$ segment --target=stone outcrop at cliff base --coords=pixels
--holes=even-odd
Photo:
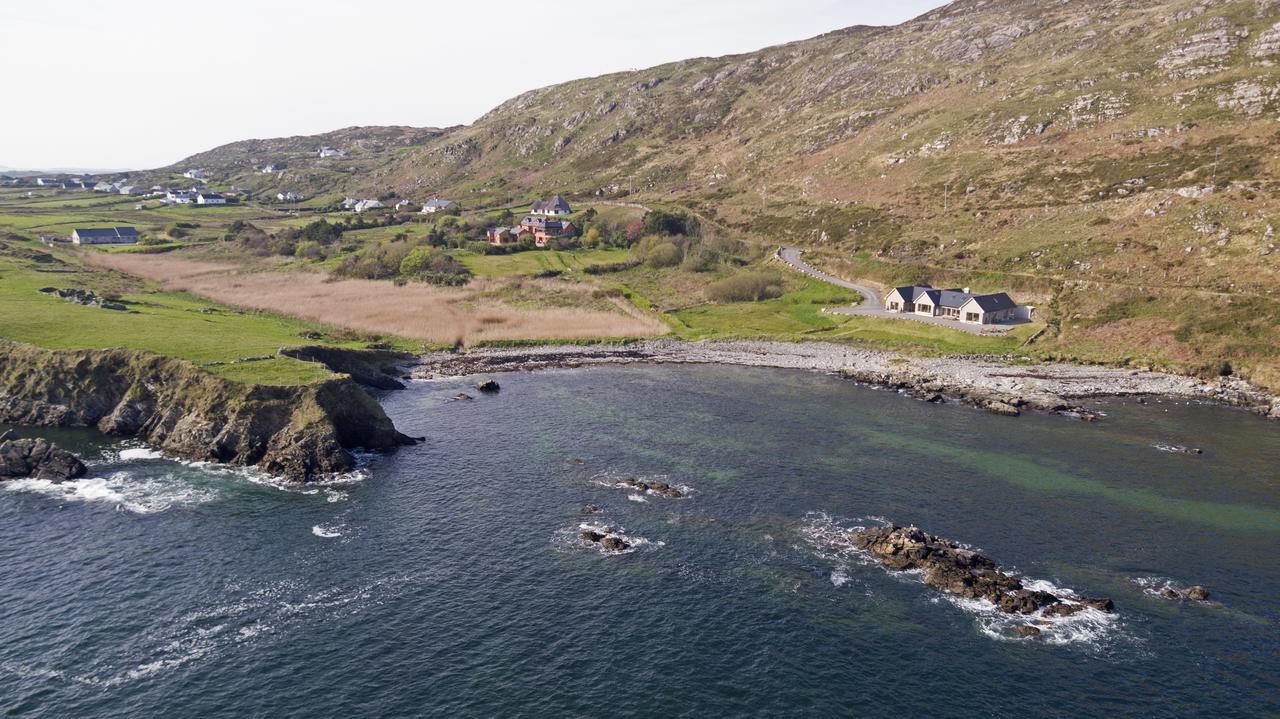
[[[135,437],[169,454],[186,459],[253,466],[297,482],[354,469],[353,449],[382,451],[415,441],[397,431],[378,403],[347,376],[300,386],[266,386],[241,383],[216,377],[183,360],[132,350],[48,350],[18,343],[0,342],[0,422],[33,426],[95,428],[109,435]]]

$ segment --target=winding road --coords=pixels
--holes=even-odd
[[[862,294],[865,298],[858,309],[864,309],[882,308],[883,304],[877,290],[866,286],[853,283],[825,273],[804,262],[801,256],[803,251],[796,248],[780,247],[775,256],[797,270],[816,279],[838,286],[854,290]]]

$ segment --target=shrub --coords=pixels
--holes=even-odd
[[[465,281],[469,273],[467,268],[455,259],[437,248],[426,246],[418,246],[409,251],[400,262],[398,274],[409,279],[420,279],[438,284],[456,284],[451,281],[441,281],[444,276],[459,277],[458,285]]]
[[[682,254],[679,248],[673,243],[669,242],[665,242],[657,245],[649,249],[645,254],[645,263],[654,268],[672,267],[680,263],[682,259]]]
[[[708,286],[708,296],[713,300],[719,302],[731,302],[758,301],[780,297],[783,293],[783,281],[781,277],[770,272],[754,271],[738,274],[715,282]]]
[[[695,236],[699,234],[699,226],[697,220],[683,213],[660,210],[652,210],[644,215],[643,226],[643,232],[647,234]]]

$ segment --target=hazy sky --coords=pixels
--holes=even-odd
[[[48,0],[44,2],[5,2],[0,8],[0,44],[6,58],[0,114],[0,168],[144,168],[164,165],[217,145],[241,139],[317,133],[352,125],[444,126],[469,122],[514,94],[557,82],[687,58],[748,51],[856,24],[895,24],[942,4],[939,0],[612,0],[491,0],[443,1],[221,0],[215,3],[82,0]]]

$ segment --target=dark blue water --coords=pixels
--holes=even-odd
[[[55,438],[95,458],[92,478],[63,486],[18,481],[0,489],[0,712],[22,717],[611,716],[1169,716],[1255,717],[1280,712],[1280,475],[1280,426],[1237,411],[1209,406],[1106,404],[1107,420],[1093,425],[1044,414],[1005,419],[961,407],[930,405],[815,374],[747,368],[638,366],[503,376],[500,395],[449,403],[463,382],[420,384],[385,399],[400,429],[431,441],[369,462],[365,479],[302,490],[276,487],[246,473],[187,466],[151,457],[87,433],[59,433]],[[952,602],[909,576],[894,576],[847,550],[847,528],[882,520],[913,524],[977,547],[1035,581],[1116,600],[1118,613],[1077,616],[1030,640],[1012,637],[1017,622],[982,607]],[[625,476],[654,476],[691,489],[688,499],[645,497],[607,485]],[[627,554],[607,555],[576,539],[582,523],[617,530],[635,545]],[[1209,586],[1216,601],[1198,606],[1158,599],[1155,588],[1193,583]],[[1198,457],[1161,452],[1157,443],[1203,446]]]

